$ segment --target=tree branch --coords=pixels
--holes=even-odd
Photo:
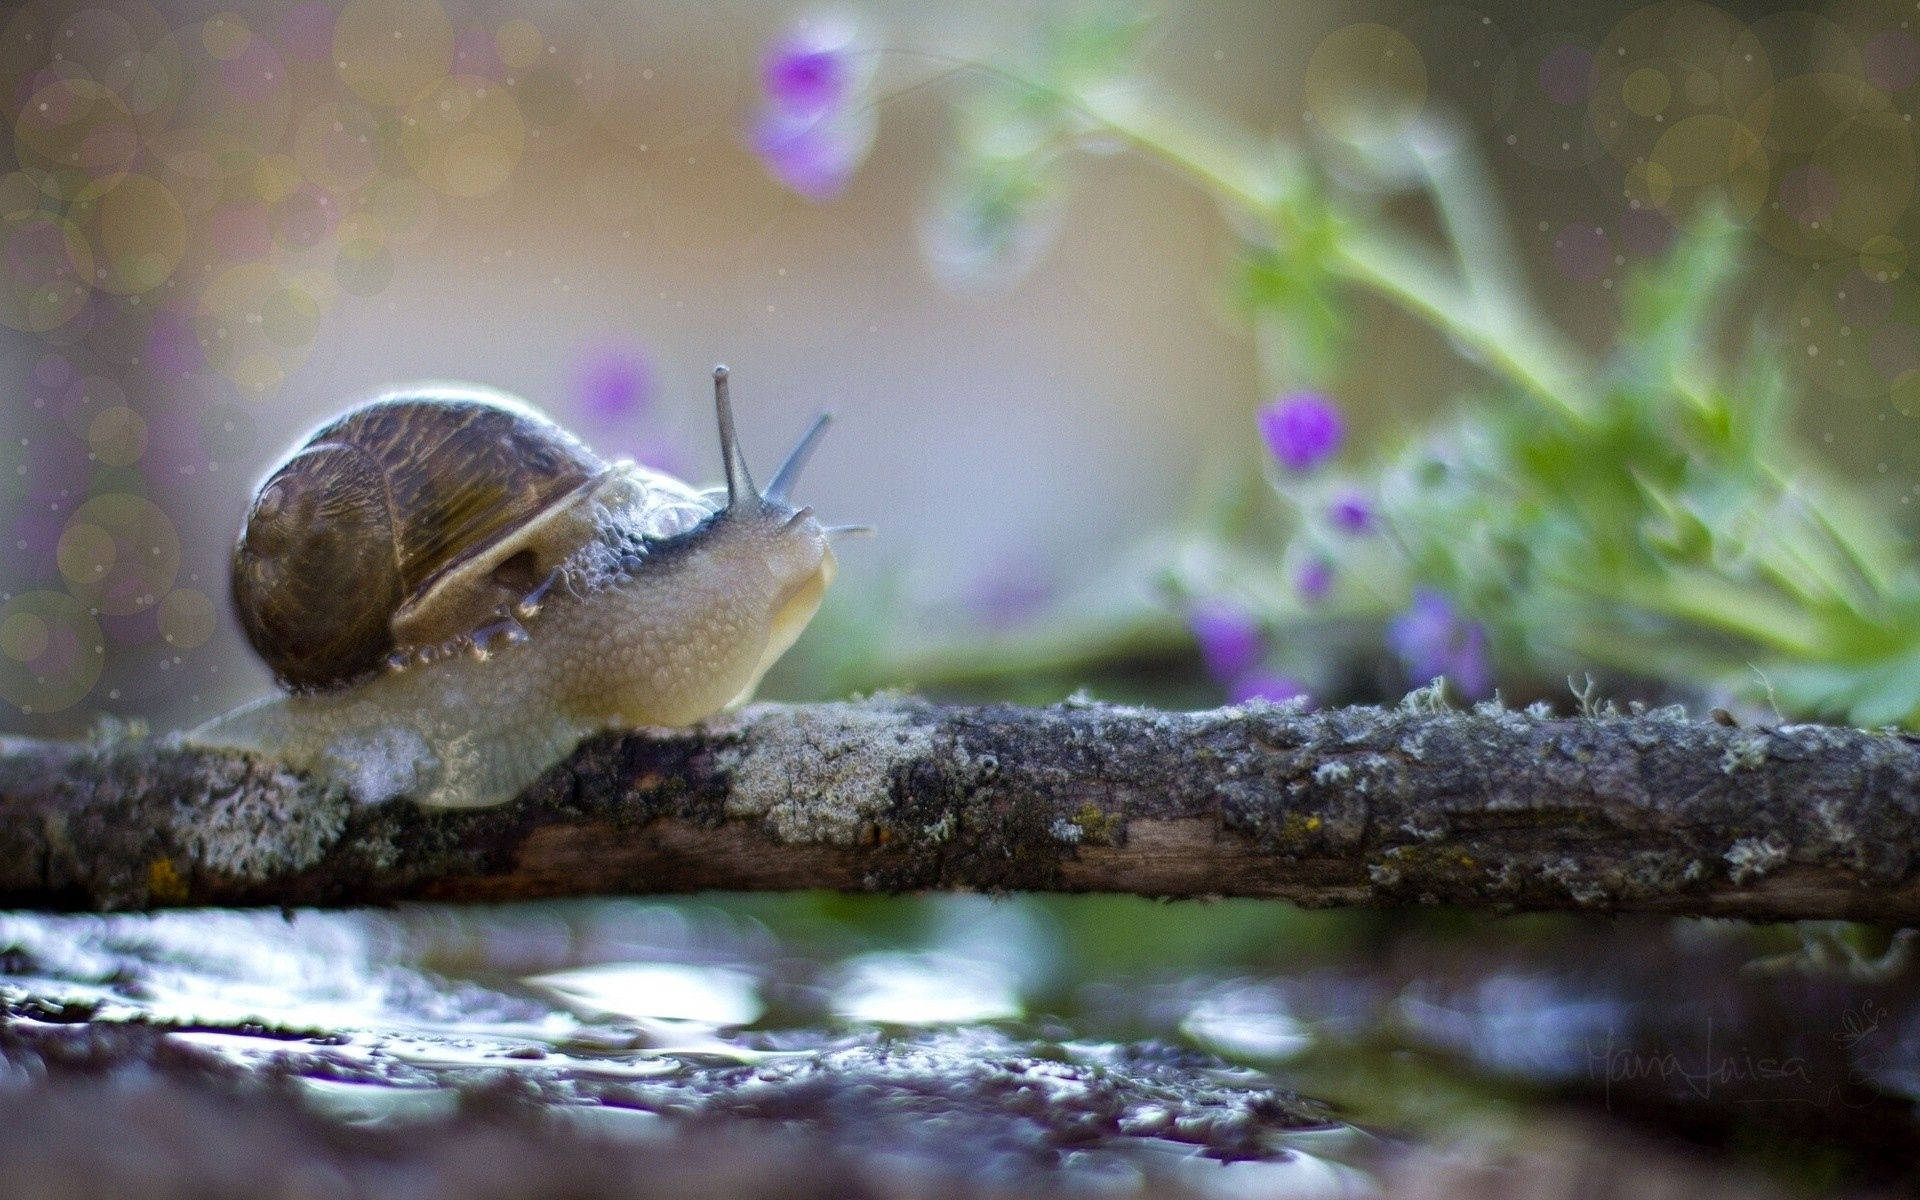
[[[1309,905],[1439,903],[1503,910],[1629,910],[1771,919],[1836,918],[1920,924],[1920,739],[1817,725],[1747,729],[1688,720],[1673,711],[1554,720],[1484,706],[1472,712],[1355,708],[1304,714],[1268,705],[1185,714],[1099,705],[949,707],[885,698],[809,706],[762,705],[693,731],[635,731],[592,738],[513,803],[487,810],[423,810],[405,801],[372,806],[271,763],[140,739],[92,747],[0,740],[0,905],[52,908],[134,908],[202,904],[338,905],[416,899],[485,901],[584,894],[754,889],[1111,891],[1154,895],[1278,897]]]

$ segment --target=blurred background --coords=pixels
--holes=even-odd
[[[481,382],[524,394],[608,456],[634,455],[703,482],[718,474],[705,372],[730,362],[754,461],[768,464],[821,406],[841,417],[802,490],[829,520],[875,522],[879,538],[850,546],[830,607],[771,690],[796,697],[894,682],[938,687],[940,669],[912,659],[929,629],[975,647],[1038,628],[1057,650],[1090,611],[1118,609],[1172,665],[1145,693],[1200,704],[1226,694],[1189,654],[1181,596],[1155,577],[1179,556],[1167,533],[1227,503],[1272,464],[1255,415],[1291,387],[1319,386],[1345,416],[1354,453],[1401,444],[1487,378],[1447,331],[1362,287],[1339,316],[1350,347],[1336,369],[1304,362],[1235,298],[1244,237],[1230,206],[1161,162],[1093,143],[1035,206],[1008,261],[974,271],[938,226],[973,94],[1060,13],[990,3],[872,4],[825,13],[772,4],[423,0],[225,3],[25,3],[0,22],[0,95],[5,101],[0,443],[0,728],[70,735],[106,712],[177,728],[267,688],[227,609],[225,557],[253,482],[317,421],[393,385],[440,378]],[[1314,144],[1355,114],[1389,113],[1396,138],[1432,120],[1476,149],[1538,315],[1600,361],[1617,333],[1624,281],[1665,252],[1703,193],[1721,196],[1752,235],[1735,307],[1790,339],[1797,431],[1904,536],[1916,472],[1908,431],[1920,326],[1906,265],[1916,174],[1911,118],[1920,59],[1909,8],[1854,2],[1794,9],[1656,5],[1166,5],[1129,52],[1127,71],[1250,144]],[[764,139],[768,56],[795,35],[844,50],[858,77],[849,163],[798,187]],[[1400,195],[1333,156],[1327,174],[1417,241],[1439,236],[1433,203]],[[1375,673],[1314,692],[1364,697],[1425,678]],[[1038,689],[1056,694],[1098,675],[1070,669]]]

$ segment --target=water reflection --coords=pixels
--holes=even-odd
[[[758,980],[752,973],[732,967],[671,963],[619,962],[572,969],[528,978],[526,982],[548,992],[578,1015],[590,1018],[612,1015],[655,1020],[690,1022],[719,1028],[752,1024],[766,1009],[758,994]]]
[[[1258,938],[1241,909],[1213,935],[1246,947],[1208,967],[1113,933],[1112,925],[1163,912],[1102,901],[740,899],[679,904],[615,902],[361,913],[189,913],[113,918],[0,915],[0,1092],[31,1079],[7,1055],[88,1023],[158,1028],[169,1042],[239,1068],[293,1079],[316,1113],[357,1126],[441,1120],[471,1088],[514,1079],[574,1126],[631,1138],[699,1113],[828,1130],[884,1155],[919,1161],[960,1143],[981,1172],[1066,1169],[1084,1194],[1341,1196],[1374,1194],[1375,1168],[1409,1133],[1440,1140],[1452,1129],[1515,1137],[1528,1127],[1527,1097],[1595,1100],[1610,1117],[1685,1104],[1690,1122],[1726,1138],[1789,1135],[1795,1128],[1887,1146],[1914,1133],[1909,1104],[1920,1077],[1920,990],[1909,977],[1864,982],[1739,969],[1780,937],[1740,926],[1652,925],[1622,953],[1615,931],[1564,923],[1545,938],[1455,940],[1407,934],[1363,961],[1332,937],[1319,960],[1296,951],[1312,939]],[[1288,1090],[1335,1098],[1347,1112],[1392,1136],[1372,1138]],[[1797,1077],[1754,1079],[1748,1063],[1793,1061]],[[1214,908],[1180,910],[1201,938]],[[1803,1079],[1835,1103],[1810,1107]]]
[[[1625,996],[1604,994],[1537,973],[1496,972],[1459,994],[1425,982],[1417,982],[1399,997],[1396,1015],[1423,1039],[1472,1057],[1491,1071],[1528,1078],[1571,1078],[1587,1070],[1592,1050],[1628,1027],[1631,1006]]]
[[[980,961],[945,952],[909,952],[887,951],[859,955],[845,964],[832,990],[831,1011],[843,1020],[865,1023],[918,1026],[953,1025],[1012,1019],[1021,1016],[1023,1010],[1012,972],[1002,963]]]
[[[1228,1055],[1255,1060],[1281,1061],[1294,1056],[1308,1048],[1312,1041],[1310,1028],[1289,1011],[1283,997],[1273,988],[1237,981],[1206,993],[1180,1022],[1180,1030],[1199,1044]]]
[[[1267,1161],[1216,1162],[1189,1158],[1180,1177],[1208,1200],[1363,1200],[1384,1195],[1377,1183],[1365,1172],[1302,1152],[1295,1152],[1282,1159]]]

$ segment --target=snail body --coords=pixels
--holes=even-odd
[[[233,594],[239,622],[287,692],[220,717],[188,735],[190,743],[248,750],[343,779],[363,801],[409,795],[428,807],[478,807],[510,800],[586,735],[609,727],[690,725],[746,699],[815,613],[836,568],[825,527],[785,496],[826,421],[816,420],[765,491],[756,490],[736,440],[724,368],[714,374],[728,489],[710,494],[630,462],[608,464],[533,410],[499,393],[446,390],[376,400],[323,427],[262,483],[234,551]]]

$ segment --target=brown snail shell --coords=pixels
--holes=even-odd
[[[235,611],[255,648],[282,683],[300,692],[337,688],[393,663],[430,657],[512,619],[514,606],[542,588],[560,563],[595,535],[591,495],[610,469],[579,440],[546,418],[506,397],[474,392],[393,396],[363,405],[319,429],[261,484],[233,552],[231,579]]]

